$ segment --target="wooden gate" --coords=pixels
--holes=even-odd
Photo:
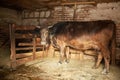
[[[11,68],[15,69],[17,66],[29,61],[30,61],[43,56],[44,54],[44,46],[40,44],[40,38],[39,35],[38,37],[36,33],[34,34],[35,31],[34,31],[36,27],[34,26],[17,26],[14,24],[10,24],[9,26],[10,30],[10,34],[11,48],[11,53],[10,57],[11,63]],[[39,52],[39,53],[37,52],[38,50]],[[39,38],[39,41],[36,40],[38,40]]]

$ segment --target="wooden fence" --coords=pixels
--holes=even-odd
[[[39,43],[41,42],[36,40],[39,39],[41,39],[35,34],[34,33],[35,26],[17,26],[14,24],[10,24],[9,26],[10,30],[10,34],[11,48],[11,53],[10,57],[11,63],[11,68],[16,68],[17,66],[29,61],[33,60],[40,57],[44,55],[44,46]],[[38,53],[36,53],[37,49],[38,51],[42,51]]]

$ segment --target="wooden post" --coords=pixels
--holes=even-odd
[[[64,12],[65,11],[64,8],[66,6],[62,5],[62,14],[61,18],[64,20],[61,21],[65,21],[65,17]]]
[[[42,48],[43,54],[42,52],[42,57],[44,57],[45,49],[45,45],[43,45],[43,50]]]
[[[55,57],[55,47],[54,49],[52,45],[50,45],[49,48],[49,52],[48,57]]]
[[[33,42],[33,60],[36,59],[36,35],[34,35]]]
[[[10,57],[11,63],[11,68],[15,69],[17,65],[16,62],[16,57],[15,44],[15,24],[9,24],[10,34],[11,48],[10,46],[11,53]]]
[[[79,52],[79,57],[81,58],[78,58],[82,61],[84,58],[84,53],[83,52]]]
[[[77,5],[75,2],[74,6],[74,10],[73,17],[73,22],[76,18],[76,15]]]
[[[116,61],[116,41],[115,38],[112,42],[112,47],[111,45],[112,49],[111,60],[111,64],[114,65],[115,65]]]

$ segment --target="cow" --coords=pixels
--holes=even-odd
[[[80,21],[82,22],[77,21],[73,21],[59,22],[55,24],[50,28],[45,27],[41,29],[41,44],[46,44],[50,42],[53,46],[60,49],[60,58],[59,63],[62,63],[64,55],[66,56],[66,61],[69,62],[69,51],[68,47],[72,47],[73,48],[84,52],[86,50],[93,49],[98,52],[98,54],[97,52],[98,57],[97,61],[94,67],[94,68],[98,68],[99,65],[102,59],[104,58],[105,66],[102,73],[105,74],[109,72],[110,59],[110,55],[115,53],[115,26],[116,26],[114,22],[110,20],[98,20],[96,21]]]

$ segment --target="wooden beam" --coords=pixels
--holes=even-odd
[[[97,3],[95,2],[64,2],[66,3],[61,3],[61,5],[76,5],[74,4],[79,5],[83,5],[90,4],[95,5]]]
[[[31,53],[19,53],[21,54],[16,54],[16,58],[20,58],[19,59],[23,58],[34,55]]]
[[[15,37],[17,39],[26,38],[30,38],[28,39],[33,38],[33,35],[31,34],[17,34],[16,32]]]
[[[18,46],[33,46],[33,43],[19,43]],[[42,46],[39,42],[39,45],[37,42],[36,46],[41,46],[42,48]]]
[[[14,49],[17,51],[18,50],[32,50],[34,48],[32,47],[27,47],[23,48],[18,48]]]
[[[27,47],[25,48],[17,48],[15,49],[16,51],[21,50],[33,50],[33,47]],[[36,49],[43,49],[43,47],[36,47]]]
[[[34,30],[35,28],[35,26],[19,26],[14,29],[16,30]]]

